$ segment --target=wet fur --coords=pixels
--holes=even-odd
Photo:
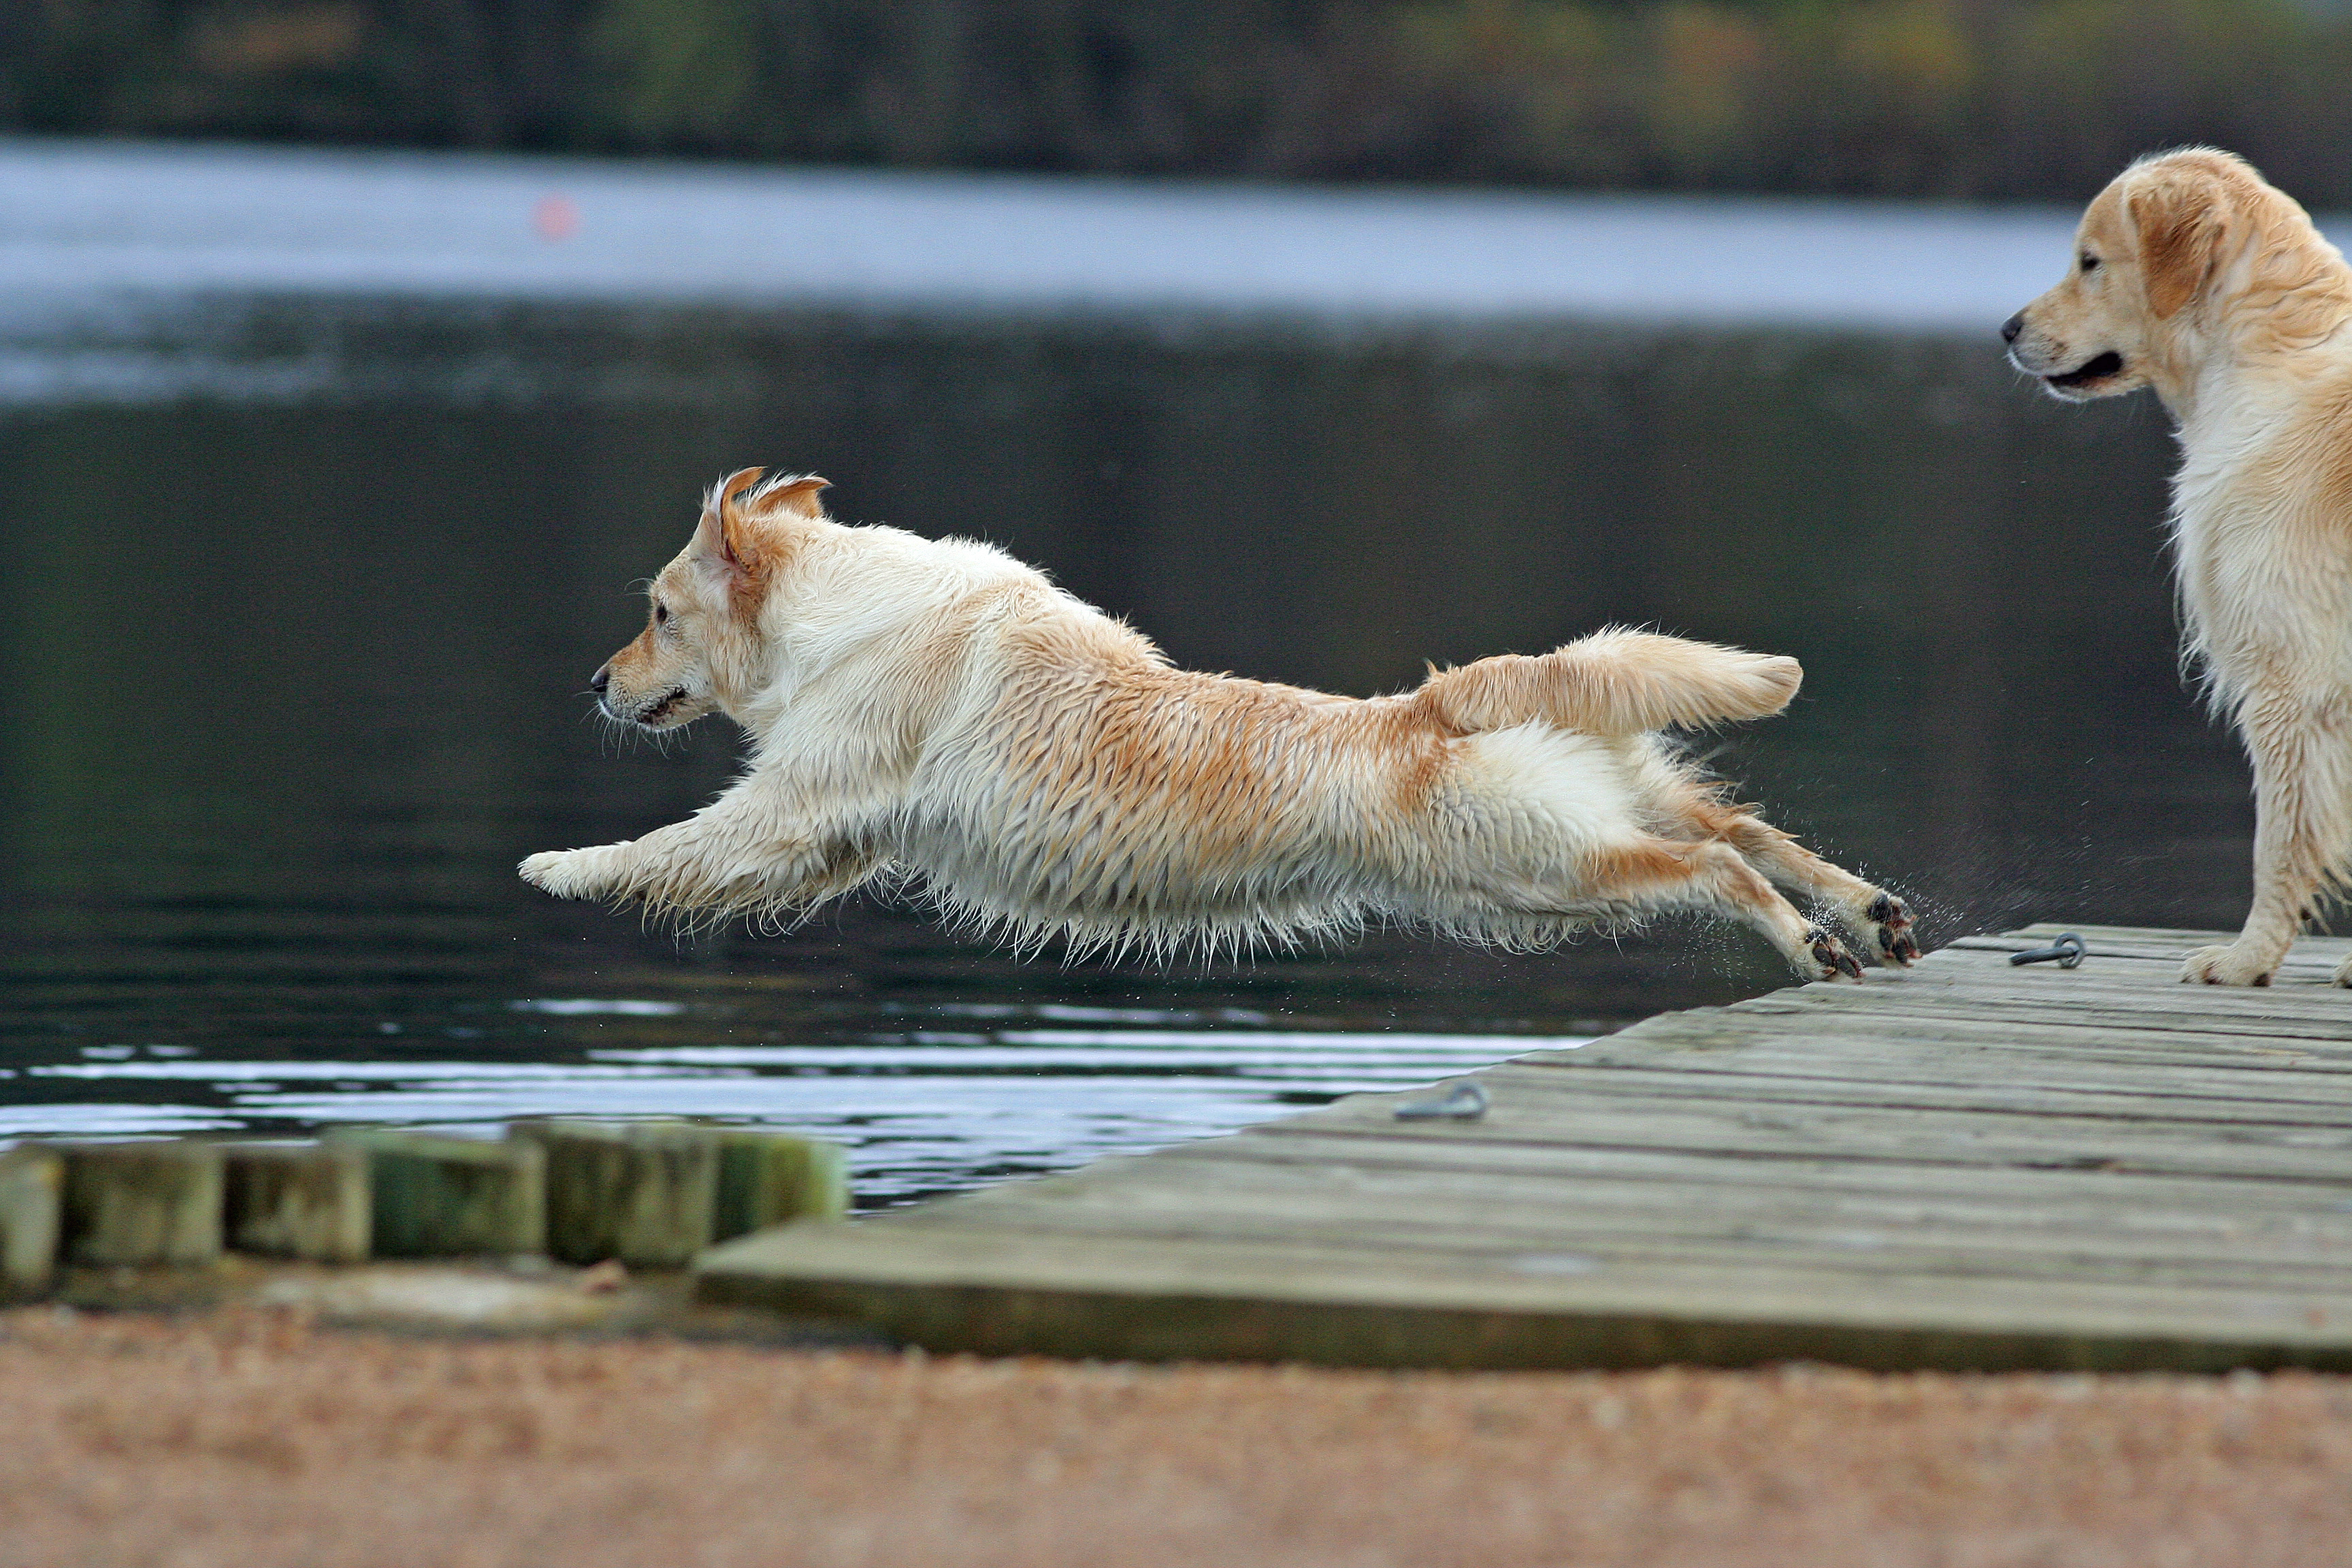
[[[2252,905],[2236,942],[2198,951],[2184,963],[2183,979],[2230,984],[2266,984],[2322,900],[2343,893],[2352,867],[2352,270],[2296,203],[2232,154],[2191,148],[2137,162],[2093,201],[2079,226],[2076,258],[2066,280],[2029,305],[2013,322],[2012,360],[2062,397],[2076,401],[2151,387],[2174,418],[2182,454],[2171,510],[2188,664],[2200,674],[2212,706],[2239,728],[2253,766],[2257,802]],[[2336,978],[2352,984],[2352,962]]]
[[[753,752],[742,778],[698,815],[627,843],[532,855],[522,876],[558,896],[629,900],[673,915],[790,918],[866,882],[896,875],[956,919],[1033,943],[1059,936],[1076,948],[1239,949],[1384,921],[1423,926],[1475,942],[1536,949],[1592,926],[1622,926],[1669,909],[1707,910],[1753,925],[1810,979],[1861,968],[1839,939],[1802,917],[1773,884],[1825,906],[1874,957],[1900,963],[1916,952],[1901,901],[1815,857],[1723,795],[1654,730],[1770,715],[1787,705],[1801,679],[1795,661],[1632,631],[1607,630],[1539,658],[1496,658],[1432,674],[1415,691],[1366,700],[1173,668],[1151,643],[991,546],[831,521],[815,502],[822,480],[743,471],[711,494],[692,542],[653,584],[653,619],[597,677],[605,710],[619,721],[663,731],[722,710],[747,731]]]

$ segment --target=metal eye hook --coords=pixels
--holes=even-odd
[[[2073,931],[2061,934],[2050,946],[2016,952],[2010,956],[2010,964],[2015,966],[2056,961],[2062,969],[2072,970],[2077,968],[2086,954],[2086,946],[2082,938]]]

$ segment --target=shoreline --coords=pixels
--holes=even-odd
[[[2028,1562],[2074,1568],[2326,1568],[2352,1524],[2352,1378],[2320,1376],[1874,1375],[1806,1364],[1745,1372],[1406,1373],[1206,1364],[1158,1367],[628,1339],[457,1338],[323,1328],[299,1311],[100,1314],[39,1308],[1,1313],[0,1564],[347,1565],[680,1563],[1070,1567],[1215,1562],[1234,1568],[1556,1568],[1559,1563],[1737,1568],[1969,1568]]]

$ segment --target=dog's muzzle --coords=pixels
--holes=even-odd
[[[614,706],[609,690],[602,695],[601,704],[608,716],[619,721],[644,728],[655,728],[689,700],[685,688],[674,689],[633,711],[622,711]]]

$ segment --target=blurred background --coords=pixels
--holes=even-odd
[[[529,850],[628,837],[695,809],[731,776],[739,739],[719,720],[657,748],[594,722],[585,678],[644,616],[635,587],[684,542],[704,485],[748,463],[826,473],[838,516],[997,540],[1199,666],[1367,694],[1414,682],[1424,663],[1540,648],[1614,620],[1797,654],[1809,682],[1787,716],[1699,743],[1776,820],[1917,900],[1933,939],[2036,919],[2220,927],[2242,914],[2251,817],[2243,764],[2180,685],[2161,529],[2168,429],[2146,399],[2063,408],[2002,365],[1997,324],[2064,270],[2078,205],[2134,154],[2192,139],[2232,146],[2322,212],[2352,198],[2346,7],[2238,0],[1546,5],[808,3],[773,0],[30,0],[0,13],[0,1138],[401,1121],[473,1127],[539,1111],[731,1115],[843,1139],[869,1204],[1213,1132],[1356,1089],[1411,1083],[1787,979],[1749,934],[1689,922],[1517,958],[1399,934],[1214,966],[1022,963],[943,934],[918,910],[857,900],[795,932],[676,935],[531,893],[511,869]]]
[[[1,23],[0,121],[26,131],[690,155],[883,165],[1320,180],[1449,181],[1549,186],[2077,200],[2137,152],[2194,139],[2230,145],[2315,204],[2352,198],[2351,7],[2336,0],[1495,0],[1387,4],[1356,0],[18,0]]]

